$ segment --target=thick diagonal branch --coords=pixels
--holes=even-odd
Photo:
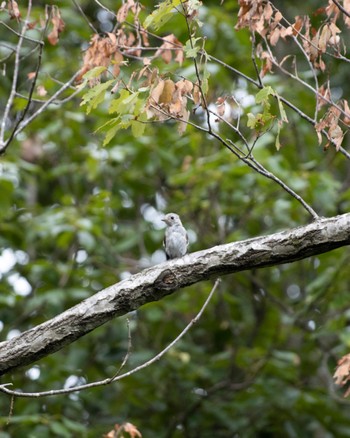
[[[19,367],[30,364],[43,357],[57,351],[115,317],[123,315],[149,302],[159,300],[181,288],[214,277],[252,269],[292,262],[329,251],[350,244],[350,213],[331,218],[319,220],[307,225],[270,235],[218,246],[191,254],[177,260],[169,261],[147,269],[101,291],[52,319],[23,333],[16,338],[0,343],[0,374],[4,374]]]

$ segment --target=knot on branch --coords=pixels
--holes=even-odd
[[[156,279],[154,284],[157,289],[168,290],[173,290],[177,288],[177,284],[178,284],[176,275],[169,269],[163,271]]]

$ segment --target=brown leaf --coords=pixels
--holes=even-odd
[[[323,106],[327,105],[326,99],[330,100],[331,96],[329,84],[329,82],[328,81],[326,86],[323,84],[318,90],[319,95],[317,95],[317,108],[318,110],[322,108]],[[324,97],[325,99],[321,98]]]
[[[278,13],[277,11],[274,17],[274,21],[278,23],[282,20],[283,16],[279,10]],[[266,16],[265,17],[266,19]]]
[[[139,430],[133,424],[129,423],[124,423],[122,426],[125,432],[129,433],[130,437],[133,438],[142,438],[142,436]]]
[[[30,80],[34,79],[36,75],[36,72],[31,72],[27,74],[27,78]]]
[[[185,121],[180,121],[178,127],[178,132],[179,134],[183,134],[184,133],[186,129],[188,124],[186,123],[189,119],[189,115],[190,115],[189,111],[185,109],[183,112],[182,117],[182,119]]]
[[[328,134],[329,132],[329,135],[336,147],[336,150],[339,151],[343,138],[344,135],[342,129],[338,126],[340,125],[332,125],[329,129]]]
[[[297,16],[295,18],[295,22],[293,26],[293,35],[296,36],[301,30],[303,26],[304,22],[304,21],[303,17]]]
[[[350,15],[350,0],[343,0],[343,7]],[[343,15],[344,21],[346,25],[346,26],[350,28],[350,17],[348,15],[344,14]]]
[[[175,85],[173,81],[169,79],[168,79],[164,81],[164,86],[158,101],[159,104],[170,104],[170,103],[172,100],[175,89]]]
[[[52,15],[51,22],[53,25],[53,30],[49,33],[47,37],[50,44],[55,46],[58,42],[60,33],[64,30],[65,26],[65,24],[61,17],[59,9],[55,6],[53,6],[51,11]]]
[[[134,0],[127,0],[119,9],[117,13],[117,20],[120,24],[124,22],[125,21],[130,10],[132,11],[136,18],[138,16],[140,9],[141,9],[139,4],[138,3],[136,4]]]
[[[103,438],[116,438],[120,437],[120,438],[125,436],[124,433],[125,431],[128,435],[129,433],[130,438],[142,438],[142,436],[140,432],[136,427],[136,426],[131,423],[126,422],[128,423],[119,424],[115,424],[113,429],[109,432],[108,433],[103,435]]]
[[[123,55],[118,51],[116,51],[114,55],[113,64],[114,64],[113,69],[113,74],[116,76],[114,77],[118,77],[120,73],[120,67],[124,60]]]
[[[343,99],[343,108],[346,113],[346,116],[343,117],[343,121],[346,125],[350,125],[350,110],[349,105],[347,100]]]
[[[270,42],[272,46],[275,46],[277,43],[281,35],[281,32],[279,28],[277,26],[270,34]]]
[[[332,34],[330,28],[328,24],[326,24],[322,29],[322,30],[319,37],[318,44],[319,49],[323,54],[324,52],[325,54],[327,45]]]
[[[193,98],[195,105],[199,105],[201,102],[201,95],[199,85],[197,81],[194,85]]]
[[[292,26],[288,26],[287,28],[282,28],[281,31],[281,36],[284,40],[287,36],[291,36],[294,35],[294,31]]]
[[[153,104],[154,103],[158,103],[164,88],[165,82],[164,80],[160,79],[158,83],[152,90],[150,94],[150,98]]]
[[[140,30],[141,38],[142,36],[142,41],[144,46],[147,47],[150,45],[148,37],[148,33],[143,28]]]
[[[46,96],[47,92],[47,91],[43,85],[39,85],[37,88],[37,92],[39,96],[43,97]]]
[[[218,115],[222,117],[224,116],[226,107],[225,101],[226,103],[226,97],[219,97],[216,102],[217,110]]]
[[[193,89],[193,84],[191,81],[184,79],[179,81],[176,84],[176,88],[180,91],[182,95],[191,93]]]
[[[342,386],[346,385],[350,380],[350,354],[347,354],[340,359],[337,364],[336,370],[333,376],[335,380],[335,384]]]
[[[170,63],[172,59],[173,53],[175,53],[175,61],[180,63],[181,66],[183,59],[183,47],[180,41],[176,38],[174,34],[171,34],[163,37],[163,43],[156,52],[154,56],[161,56],[166,63]]]
[[[322,120],[315,125],[315,128],[318,135],[319,145],[322,141],[321,131],[328,128],[328,134],[329,138],[335,146],[337,151],[339,150],[344,137],[344,134],[342,130],[338,125],[339,119],[341,113],[339,109],[333,106],[327,111]]]
[[[119,9],[116,16],[117,20],[119,23],[123,23],[126,19],[129,10],[128,5],[127,3],[124,3]]]
[[[9,0],[8,3],[8,8],[9,14],[11,19],[16,19],[18,22],[21,17],[21,14],[19,9],[18,4],[15,0]]]
[[[332,0],[328,0],[328,5],[325,9],[325,11],[329,19],[332,15],[334,15],[333,20],[336,21],[340,13],[340,11],[339,9]]]

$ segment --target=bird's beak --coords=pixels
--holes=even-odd
[[[162,218],[161,221],[165,222],[167,225],[168,223],[166,218]]]

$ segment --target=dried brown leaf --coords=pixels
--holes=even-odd
[[[281,35],[281,32],[279,28],[277,26],[270,34],[270,42],[272,46],[275,46],[277,43]]]
[[[319,37],[318,43],[318,47],[321,52],[324,53],[326,52],[326,48],[328,44],[330,38],[332,34],[330,28],[328,24],[326,24],[322,29],[322,30]]]
[[[43,85],[39,85],[37,88],[37,94],[42,97],[46,96],[47,95],[47,91]]]
[[[341,145],[343,140],[344,135],[342,130],[339,125],[331,125],[328,132],[330,137],[335,145],[336,146],[336,150],[339,151]]]
[[[343,0],[343,7],[350,15],[350,0]],[[343,18],[346,25],[346,26],[350,28],[350,17],[348,15],[344,14],[343,13]]]
[[[130,436],[132,438],[142,438],[142,436],[140,432],[136,427],[136,426],[131,423],[124,423],[122,426],[125,432],[127,432]]]
[[[148,37],[148,33],[143,28],[140,30],[141,38],[142,36],[142,41],[144,46],[147,47],[150,45]]]
[[[175,84],[172,80],[168,79],[164,81],[164,86],[158,101],[159,104],[165,104],[167,105],[171,103],[175,90]]]
[[[350,381],[350,354],[347,354],[340,359],[337,364],[336,370],[333,376],[335,380],[335,384],[342,386],[343,386]]]
[[[51,23],[53,24],[53,28],[51,32],[47,35],[48,40],[51,45],[56,45],[58,42],[60,33],[64,30],[65,26],[65,24],[61,17],[60,11],[57,7],[53,7],[52,10],[51,15],[52,13]]]
[[[176,84],[176,88],[180,91],[182,95],[191,93],[193,89],[193,84],[191,81],[184,79],[179,81]]]
[[[124,3],[119,9],[116,16],[117,20],[120,24],[124,22],[126,20],[129,10],[128,4],[126,3]]]
[[[291,26],[286,27],[288,28],[282,28],[280,34],[281,32],[281,36],[284,40],[287,36],[291,36],[294,35],[293,27]]]
[[[197,81],[194,85],[193,96],[193,98],[195,105],[199,105],[201,102],[201,95],[200,88],[198,83]]]
[[[217,114],[221,117],[223,117],[225,113],[226,105],[226,97],[219,97],[216,102]]]
[[[295,22],[292,27],[293,27],[293,35],[296,36],[301,30],[303,26],[304,22],[304,18],[300,16],[296,16],[295,18]]]
[[[336,21],[340,13],[340,11],[339,9],[332,0],[328,0],[328,5],[325,9],[325,11],[328,17],[329,18],[333,16],[332,20]]]
[[[113,64],[113,73],[115,77],[119,76],[120,72],[120,67],[122,64],[124,60],[124,58],[121,52],[117,51],[114,53]]]
[[[9,0],[8,3],[8,11],[11,19],[16,19],[18,22],[21,17],[21,14],[19,9],[18,4],[15,0]]]
[[[283,16],[281,12],[279,11],[277,12],[276,13],[274,17],[274,21],[277,23],[278,23],[282,20]],[[266,16],[265,17],[266,19]]]
[[[119,424],[115,424],[113,429],[109,432],[108,433],[103,435],[104,438],[113,438],[122,437],[124,436],[124,432],[128,434],[129,434],[130,438],[142,438],[142,435],[135,425],[131,424],[133,423],[128,423]]]
[[[326,86],[323,84],[318,90],[319,95],[317,97],[317,108],[318,110],[322,108],[323,106],[327,105],[327,103],[325,99],[330,100],[331,96],[330,89],[328,81]]]
[[[170,63],[172,59],[173,53],[175,53],[175,61],[180,63],[181,66],[184,58],[183,51],[183,47],[180,41],[176,38],[174,34],[171,34],[163,37],[163,43],[156,52],[154,56],[161,56],[166,63]]]
[[[160,79],[158,83],[152,90],[150,94],[150,99],[152,103],[158,103],[164,88],[165,82],[164,80]]]
[[[350,125],[350,110],[349,105],[347,100],[343,99],[343,108],[346,113],[346,116],[343,116],[343,121],[346,125]]]

